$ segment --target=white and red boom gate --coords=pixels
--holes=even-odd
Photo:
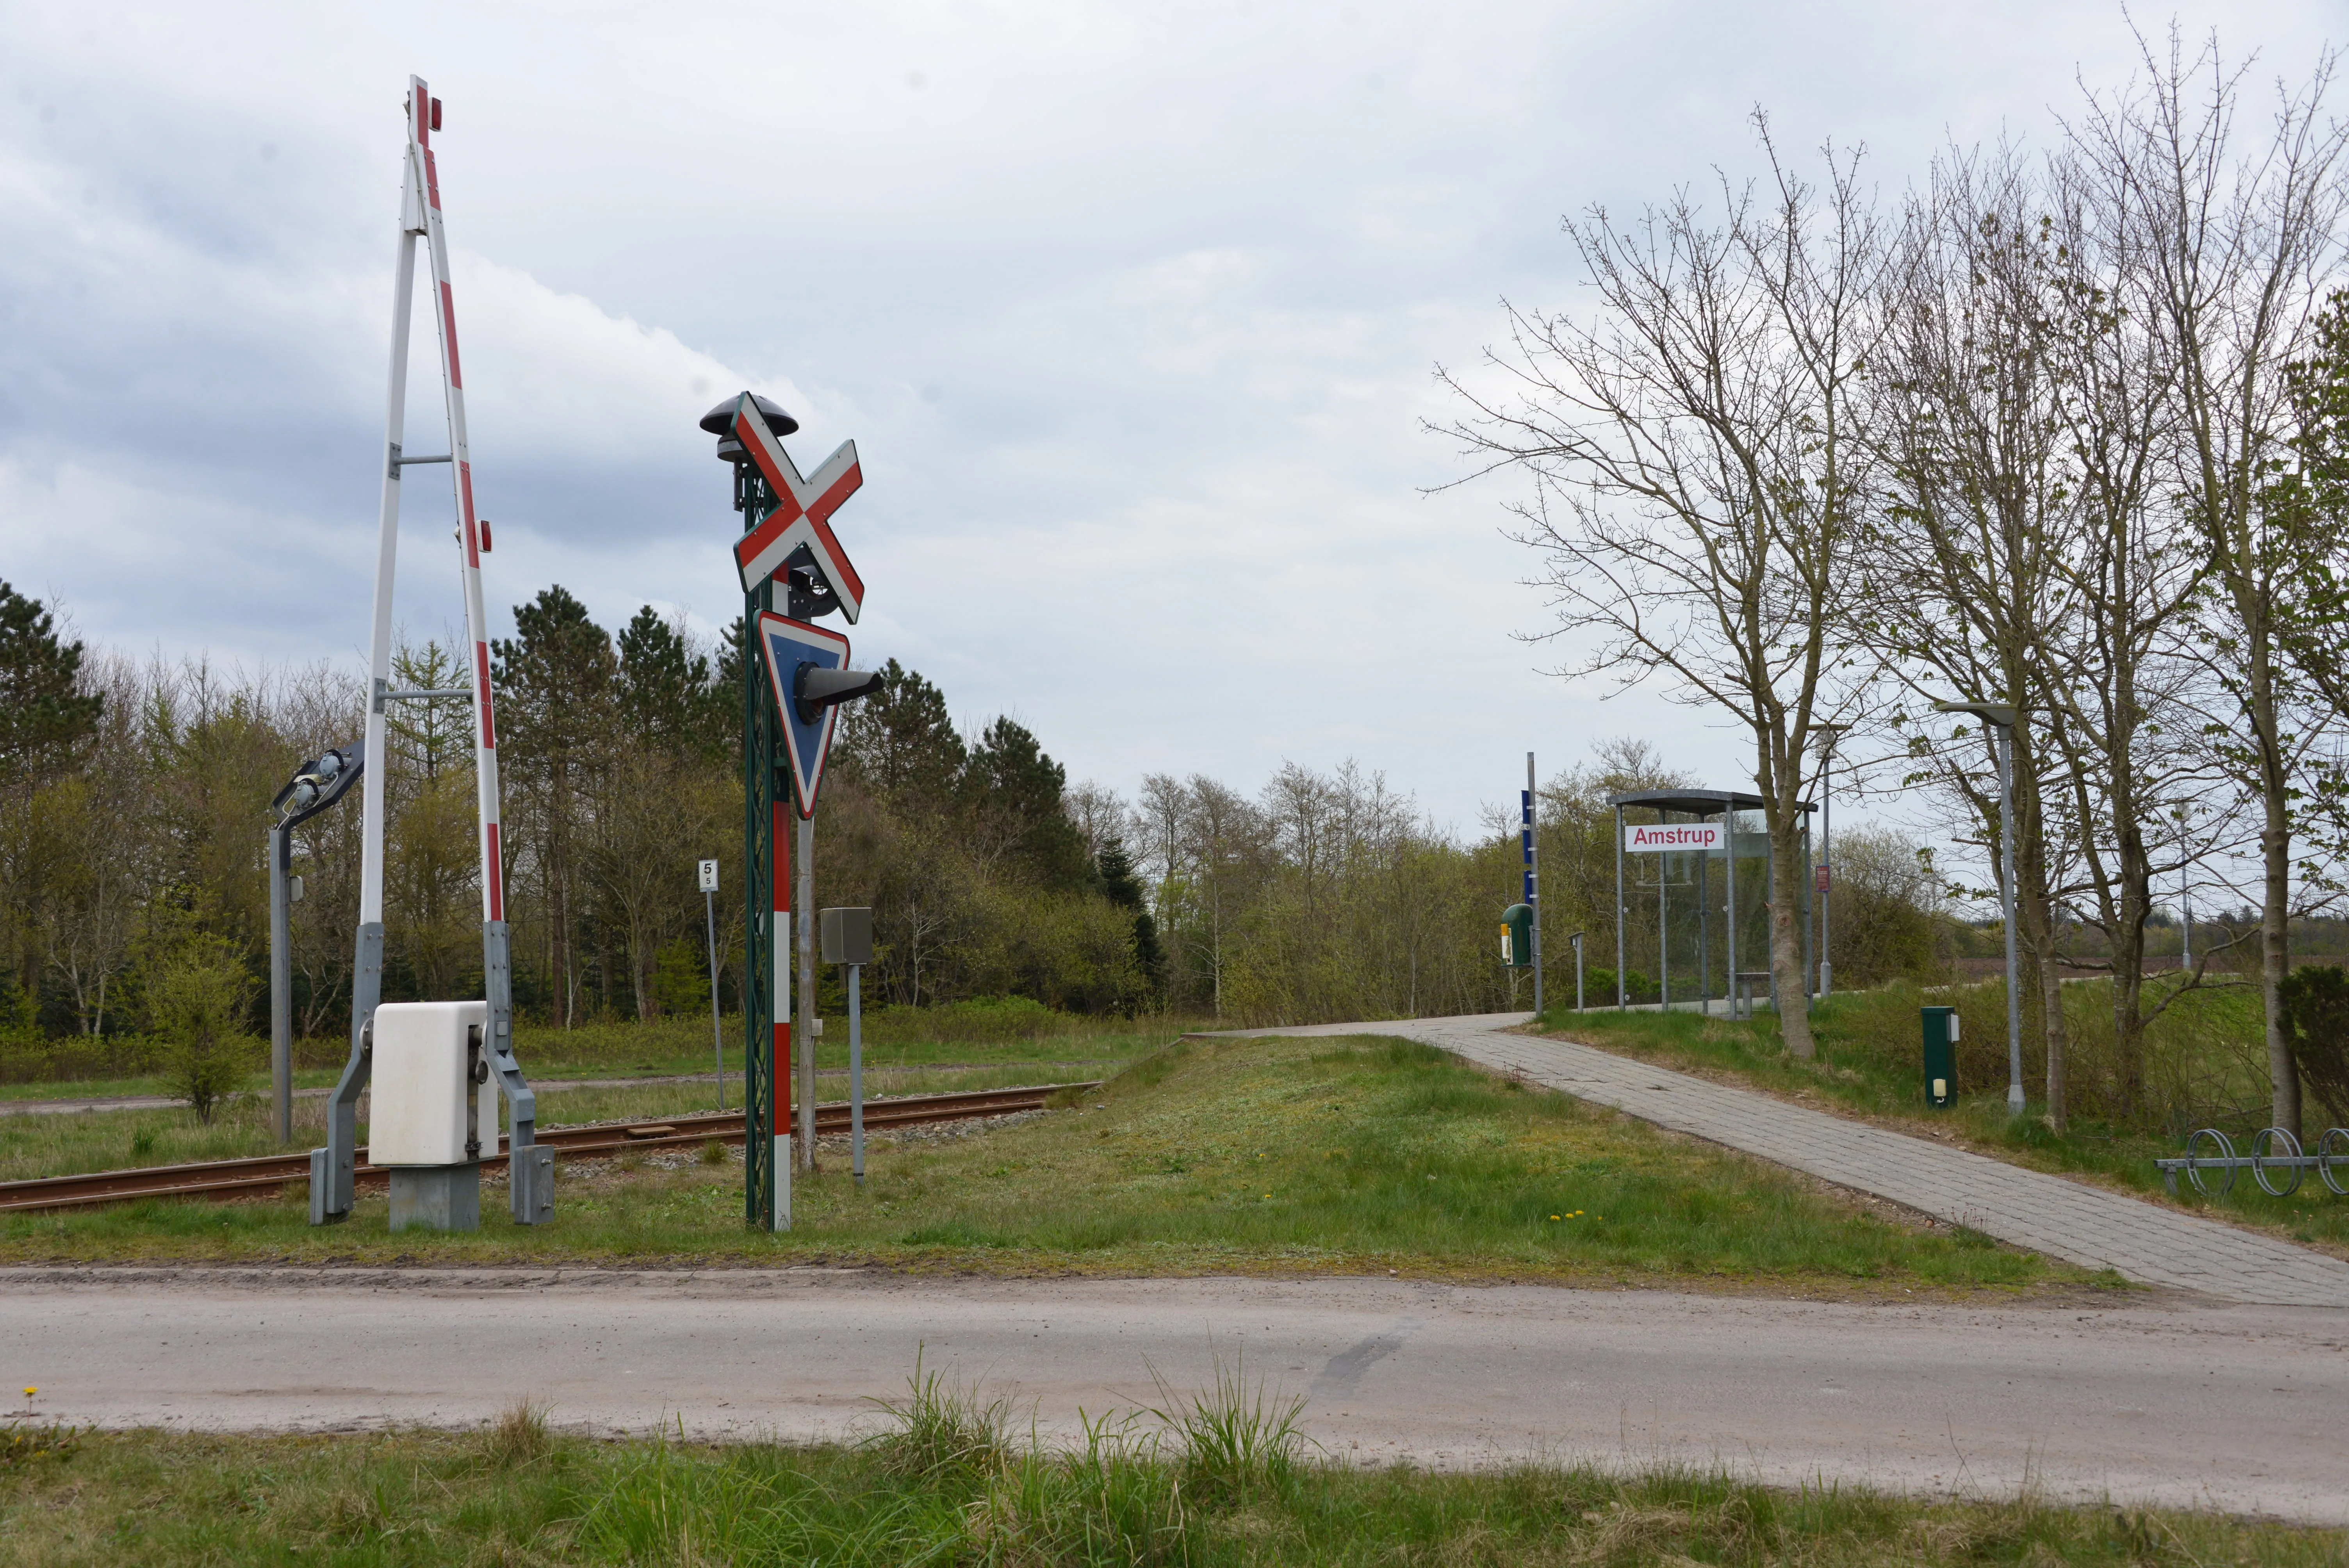
[[[383,954],[386,716],[390,702],[471,696],[474,712],[487,1032],[482,1052],[498,1090],[482,1086],[475,1114],[483,1152],[497,1152],[497,1102],[502,1096],[510,1109],[511,1206],[515,1222],[533,1224],[551,1217],[551,1159],[534,1149],[534,1098],[512,1053],[510,956],[500,842],[500,791],[488,639],[479,559],[492,546],[487,525],[476,514],[465,411],[464,388],[438,166],[430,137],[440,128],[441,106],[421,78],[411,77],[406,109],[407,131],[395,289],[378,542],[369,650],[369,702],[365,732],[363,859],[350,1057],[330,1103],[328,1148],[313,1154],[312,1221],[321,1223],[348,1214],[353,1196],[357,1099],[371,1073],[371,1021],[380,996]],[[389,681],[394,582],[403,472],[408,466],[448,464],[454,494],[468,646],[468,686],[446,691],[394,691]],[[418,241],[429,255],[446,414],[448,450],[421,456],[404,451],[404,415]]]

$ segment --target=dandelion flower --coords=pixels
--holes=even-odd
[[[1562,1218],[1559,1214],[1554,1213],[1549,1216],[1550,1221],[1558,1221]]]

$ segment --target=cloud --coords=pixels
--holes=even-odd
[[[1597,201],[1620,211],[1757,165],[1746,113],[1768,102],[1787,149],[1863,140],[1890,192],[1946,138],[2044,131],[2075,70],[2117,80],[2134,47],[2112,4],[1884,6],[1245,5],[781,4],[748,12],[428,4],[397,16],[227,1],[200,8],[18,0],[0,77],[0,574],[57,596],[97,640],[254,658],[347,657],[362,640],[378,501],[401,91],[413,61],[448,104],[440,146],[481,508],[499,524],[486,583],[493,617],[558,580],[614,624],[647,602],[716,628],[735,614],[727,479],[694,420],[723,395],[754,387],[800,414],[804,462],[854,437],[869,479],[840,525],[873,591],[858,648],[900,655],[940,681],[966,717],[1017,709],[1080,779],[1204,770],[1246,784],[1288,758],[1323,767],[1354,754],[1457,823],[1511,789],[1527,745],[1561,766],[1607,733],[1648,733],[1675,763],[1733,784],[1750,769],[1733,740],[1650,696],[1624,702],[1537,673],[1557,655],[1516,639],[1547,624],[1526,553],[1499,537],[1506,478],[1424,496],[1464,470],[1419,421],[1449,416],[1430,366],[1466,366],[1502,327],[1498,298],[1557,309],[1580,301],[1557,218]],[[409,484],[400,615],[430,628],[456,618],[444,480]],[[2333,19],[2321,6],[2230,5],[2228,36],[2289,69]],[[419,294],[410,449],[437,449],[431,323]]]

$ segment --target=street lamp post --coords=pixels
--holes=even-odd
[[[1819,917],[1819,958],[1816,981],[1817,995],[1824,997],[1832,992],[1831,943],[1832,855],[1830,772],[1836,744],[1847,725],[1826,725],[1817,727],[1822,737],[1820,778],[1821,832],[1820,873],[1817,889]]]
[[[1972,714],[1993,728],[2000,788],[2001,839],[2001,892],[2004,943],[2010,1077],[2007,1099],[2010,1115],[2021,1116],[2025,1103],[2021,1057],[2020,1011],[2014,900],[2014,836],[2013,812],[2012,733],[2018,717],[2018,707],[2011,704],[1937,701],[1934,707],[1942,712]]]
[[[363,749],[356,744],[326,751],[300,767],[293,779],[274,797],[271,808],[278,814],[266,833],[269,887],[271,1016],[273,1084],[279,1142],[290,1142],[292,1084],[291,1030],[290,905],[300,898],[300,880],[291,876],[291,830],[335,804],[362,773]]]

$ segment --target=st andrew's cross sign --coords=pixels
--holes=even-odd
[[[831,591],[850,624],[860,619],[864,584],[829,524],[832,514],[861,487],[863,478],[854,440],[843,442],[811,476],[804,479],[748,392],[738,400],[730,431],[775,498],[775,508],[740,538],[734,550],[744,592],[752,595],[802,554]]]

